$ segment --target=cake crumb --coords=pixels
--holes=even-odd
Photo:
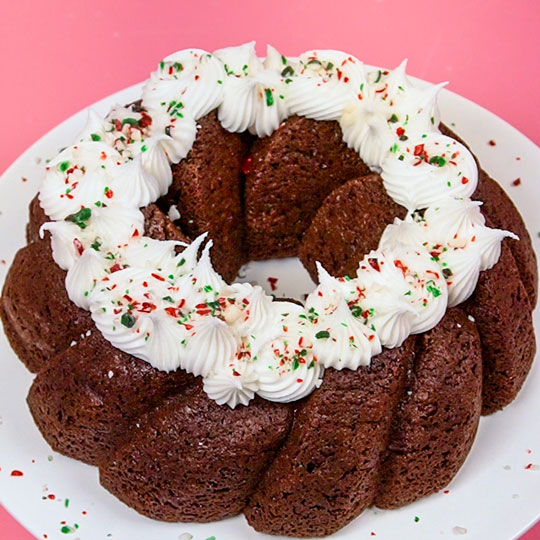
[[[523,467],[527,470],[537,471],[540,470],[540,465],[531,463],[530,463]]]
[[[466,528],[459,526],[455,526],[452,530],[454,535],[464,535],[468,532]]]
[[[468,320],[472,322],[475,322],[475,318],[471,315],[468,315]]]
[[[519,497],[519,494],[515,493],[517,494],[512,494],[512,499],[519,499],[520,495]]]
[[[29,180],[25,177],[21,177],[22,182],[24,183],[28,181]]]
[[[189,533],[184,533],[179,536],[178,540],[192,540],[194,536]]]
[[[181,218],[181,215],[176,205],[171,205],[168,210],[167,217],[172,221],[176,221]]]
[[[114,376],[114,372],[111,370],[109,370],[108,373],[108,378],[110,379]]]
[[[503,469],[509,471],[507,470],[511,470],[511,466],[509,465],[505,465],[503,468]]]

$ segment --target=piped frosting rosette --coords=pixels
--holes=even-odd
[[[165,371],[183,369],[202,378],[205,392],[219,404],[246,405],[256,396],[283,403],[303,398],[321,384],[325,369],[359,369],[385,348],[398,347],[409,335],[427,331],[439,323],[447,308],[463,302],[473,293],[480,272],[492,267],[499,259],[502,239],[516,235],[487,227],[478,202],[470,201],[479,177],[474,157],[462,144],[438,132],[437,93],[443,85],[418,88],[406,78],[404,61],[395,71],[367,70],[357,58],[339,51],[313,50],[289,59],[270,46],[264,59],[257,57],[254,42],[209,53],[198,49],[180,51],[164,59],[143,87],[142,101],[126,106],[115,105],[104,119],[91,110],[86,126],[73,143],[49,162],[39,195],[41,205],[51,220],[41,228],[50,233],[54,260],[66,273],[66,288],[71,301],[90,312],[99,331],[116,347]],[[345,142],[374,170],[380,172],[388,194],[409,211],[405,219],[387,225],[377,249],[364,256],[354,276],[331,277],[319,264],[319,284],[303,305],[275,301],[259,287],[244,283],[227,284],[211,265],[211,241],[203,234],[188,245],[173,241],[158,241],[144,236],[144,218],[140,209],[167,193],[172,180],[171,165],[185,158],[195,141],[198,119],[215,109],[224,128],[232,132],[248,131],[260,137],[272,134],[287,117],[296,114],[322,121],[339,121]]]

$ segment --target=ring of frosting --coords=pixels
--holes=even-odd
[[[183,50],[165,58],[143,87],[141,105],[115,106],[104,119],[90,111],[87,125],[74,143],[49,162],[39,195],[41,206],[52,221],[42,225],[42,231],[50,231],[54,261],[67,272],[66,287],[70,300],[90,312],[99,331],[116,347],[166,372],[180,368],[203,377],[205,392],[220,404],[247,405],[256,394],[268,400],[287,402],[302,398],[321,384],[325,368],[357,369],[386,347],[397,347],[411,334],[425,332],[438,324],[448,307],[460,304],[473,293],[480,272],[492,267],[499,259],[502,239],[512,233],[487,227],[478,202],[470,200],[479,179],[475,160],[466,147],[438,131],[436,96],[443,84],[419,90],[405,76],[405,62],[393,71],[367,70],[358,59],[341,51],[309,51],[296,58],[286,58],[269,46],[265,60],[256,57],[254,42],[209,53],[198,49]],[[143,236],[144,219],[140,209],[166,194],[172,179],[170,165],[186,157],[196,137],[198,119],[216,108],[222,127],[234,133],[248,130],[259,137],[271,135],[290,114],[340,122],[344,140],[375,171],[380,173],[389,196],[408,209],[407,217],[386,227],[378,248],[360,260],[356,276],[331,277],[319,264],[319,284],[302,306],[289,302],[274,302],[258,285],[226,283],[211,265],[210,250],[213,242],[202,235],[189,245],[171,241],[159,241]]]

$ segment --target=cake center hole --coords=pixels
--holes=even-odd
[[[297,300],[304,303],[307,295],[315,289],[316,285],[311,278],[301,262],[297,257],[289,257],[291,258],[271,259],[263,261],[250,261],[241,268],[235,280],[236,283],[249,283],[253,285],[260,285],[268,295],[272,295],[278,298],[287,298]]]

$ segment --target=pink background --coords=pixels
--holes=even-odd
[[[435,82],[450,80],[449,88],[489,109],[515,126],[536,143],[540,145],[540,73],[538,56],[540,52],[540,5],[537,0],[463,0],[422,2],[413,0],[325,0],[254,0],[243,2],[236,0],[199,0],[195,2],[81,0],[15,1],[3,3],[0,19],[1,124],[0,171],[4,171],[16,157],[43,134],[75,112],[101,98],[147,77],[164,55],[185,47],[198,47],[210,50],[256,38],[261,55],[268,41],[289,56],[310,48],[333,48],[347,51],[372,64],[393,67],[408,56],[410,74]],[[0,537],[7,540],[27,540],[32,538],[0,506]],[[539,524],[523,538],[527,540],[540,539]]]

